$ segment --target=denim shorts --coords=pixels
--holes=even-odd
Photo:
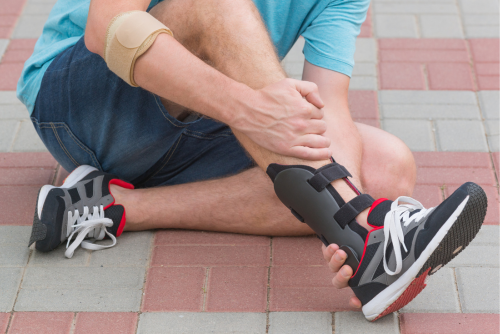
[[[68,172],[81,165],[89,165],[113,174],[139,187],[151,187],[161,185],[171,185],[222,177],[238,173],[253,166],[253,162],[240,145],[227,125],[208,118],[199,118],[191,122],[182,122],[171,116],[162,104],[159,97],[139,87],[131,87],[109,70],[103,59],[87,49],[82,36],[77,44],[59,54],[51,64],[44,75],[31,119],[40,137],[52,155]]]

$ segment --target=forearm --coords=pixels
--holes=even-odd
[[[134,72],[134,79],[139,86],[155,94],[225,123],[229,125],[236,116],[235,111],[242,110],[242,103],[251,99],[249,95],[256,93],[247,86],[231,79],[206,64],[190,52],[172,37],[166,34],[160,34],[150,49],[136,61]],[[93,0],[90,7],[85,36],[85,43],[89,50],[103,57],[105,48],[107,27],[113,18],[120,13],[135,10],[146,11],[149,1],[134,1],[124,0],[116,2]]]
[[[138,59],[135,66],[134,77],[139,86],[162,97],[230,125],[237,112],[243,110],[243,105],[255,91],[247,86],[231,79],[213,68],[195,56],[169,35],[161,34],[150,49]]]

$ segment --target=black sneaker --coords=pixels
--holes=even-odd
[[[365,242],[364,251],[356,271],[348,283],[362,303],[362,311],[368,320],[373,321],[402,308],[420,293],[426,285],[426,277],[433,274],[460,253],[477,234],[482,225],[487,210],[487,198],[482,188],[473,183],[466,183],[459,188],[447,199],[437,207],[426,209],[417,201],[408,197],[400,197],[394,202],[382,198],[373,203],[368,218],[368,223],[375,228],[369,232]]]
[[[67,177],[62,186],[58,187],[46,185],[40,189],[35,210],[31,237],[28,247],[34,243],[37,250],[47,252],[56,248],[63,242],[67,241],[65,256],[71,258],[78,245],[85,249],[96,250],[112,247],[116,244],[116,237],[120,236],[125,225],[125,208],[121,205],[114,205],[115,200],[108,188],[112,183],[126,188],[133,189],[132,185],[121,180],[113,175],[99,171],[93,167],[84,165],[77,168]],[[102,240],[107,236],[112,240],[112,245],[103,246],[83,239],[91,238],[97,240]]]

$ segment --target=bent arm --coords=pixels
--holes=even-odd
[[[149,50],[137,60],[134,72],[134,78],[139,86],[155,94],[230,125],[235,110],[241,109],[241,102],[255,92],[247,86],[231,79],[209,66],[191,53],[172,37],[166,34],[160,34]],[[107,28],[113,17],[123,12],[135,10],[146,10],[150,1],[146,0],[133,1],[129,0],[115,1],[91,0],[85,35],[85,44],[90,51],[103,57]]]

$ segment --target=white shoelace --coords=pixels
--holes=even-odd
[[[92,215],[89,212],[89,208],[85,205],[83,214],[81,216],[77,208],[74,212],[68,211],[67,230],[67,235],[68,239],[66,247],[65,255],[67,258],[71,258],[76,248],[79,246],[86,249],[93,250],[99,250],[112,247],[117,244],[115,236],[107,231],[106,227],[110,227],[114,225],[111,219],[104,217],[104,209],[102,205],[100,207],[94,206]],[[88,236],[97,240],[102,240],[107,234],[111,239],[113,241],[111,245],[98,245],[92,242],[83,240]],[[70,244],[72,239],[75,234],[77,235],[74,241]]]
[[[385,238],[384,245],[384,256],[383,263],[385,271],[390,275],[395,275],[401,272],[402,264],[401,243],[406,253],[408,251],[404,242],[404,236],[402,228],[402,225],[407,226],[414,221],[418,222],[429,214],[435,208],[425,209],[420,202],[412,198],[404,196],[400,196],[391,204],[391,210],[386,214],[384,222],[384,234]],[[396,262],[396,267],[395,271],[392,271],[388,268],[386,256],[386,251],[389,240],[389,236],[390,236],[393,246]],[[410,213],[419,209],[421,210],[410,217]],[[404,202],[400,204],[399,202]]]

